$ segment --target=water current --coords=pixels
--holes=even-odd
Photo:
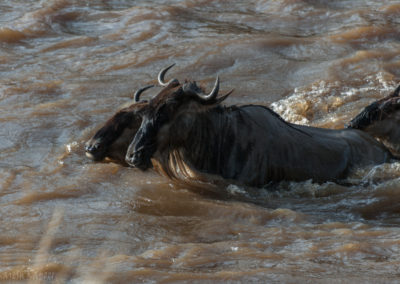
[[[235,184],[220,189],[225,195],[217,197],[187,185],[175,184],[152,171],[144,172],[112,163],[94,163],[85,157],[83,145],[106,120],[124,104],[131,101],[133,92],[139,87],[155,82],[160,68],[176,63],[170,74],[180,80],[193,79],[209,90],[217,74],[221,79],[221,91],[236,90],[224,104],[260,104],[269,106],[290,122],[329,128],[341,128],[368,104],[389,94],[400,82],[400,4],[398,0],[258,0],[243,1],[177,0],[170,1],[98,0],[1,0],[0,8],[0,282],[75,283],[223,283],[398,283],[400,279],[400,162],[356,170],[347,184],[302,182],[283,182],[268,189],[257,189],[253,195]]]

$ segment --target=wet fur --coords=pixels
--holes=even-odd
[[[157,144],[155,151],[151,154],[159,172],[173,179],[189,179],[207,175],[215,175],[251,186],[262,186],[271,181],[289,180],[298,181],[310,179],[320,182],[330,180],[339,180],[345,178],[349,172],[356,167],[373,164],[378,164],[390,161],[393,157],[386,147],[364,132],[354,129],[330,130],[290,124],[268,108],[255,105],[224,107],[217,103],[205,105],[197,100],[182,87],[176,86],[165,89],[149,103],[150,110],[147,114],[147,119],[152,120],[152,115],[159,116],[163,108],[174,108],[169,115],[168,121],[157,128],[155,138],[138,132],[128,151],[127,156],[135,151],[135,144],[150,139],[152,145]],[[146,128],[146,124],[142,124],[141,128]]]

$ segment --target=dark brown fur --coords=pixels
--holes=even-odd
[[[128,147],[140,126],[141,122],[141,117],[137,114],[143,107],[147,103],[134,103],[128,107],[121,109],[108,120],[95,134],[95,135],[86,142],[85,147],[86,155],[95,161],[101,161],[107,158],[112,161],[126,165],[125,159],[125,155]]]

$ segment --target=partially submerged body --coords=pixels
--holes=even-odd
[[[159,145],[153,156],[162,168],[161,172],[165,173],[168,177],[177,179],[188,178],[196,178],[197,172],[223,176],[223,178],[235,180],[247,185],[256,186],[261,186],[271,181],[291,180],[296,181],[311,179],[315,181],[339,180],[345,178],[351,169],[357,167],[388,162],[392,157],[389,151],[380,143],[362,131],[345,129],[341,130],[324,129],[288,124],[275,116],[272,111],[261,106],[245,106],[238,108],[219,108],[213,109],[202,115],[192,118],[197,126],[190,130],[182,128],[184,121],[168,126],[170,133],[188,132],[184,144],[179,141],[182,137],[172,135],[163,141],[159,141]]]
[[[255,186],[261,186],[271,181],[291,180],[296,181],[311,179],[315,181],[337,180],[345,178],[353,167],[384,163],[391,160],[391,155],[384,146],[367,134],[357,130],[334,130],[295,125],[286,123],[270,110],[262,106],[248,106],[228,108],[217,107],[204,113],[194,115],[190,118],[177,118],[175,123],[168,126],[171,133],[188,133],[184,144],[177,140],[182,139],[174,134],[163,142],[159,141],[159,146],[153,157],[170,170],[164,170],[175,176],[179,175],[183,172],[178,162],[171,168],[171,153],[201,172],[216,174],[228,179],[236,180],[244,184]],[[185,130],[185,119],[193,119],[193,127]],[[168,150],[165,145],[172,145]]]
[[[348,129],[335,130],[310,127],[288,123],[267,107],[255,105],[225,107],[219,104],[228,96],[217,98],[219,83],[216,92],[210,100],[192,81],[181,85],[176,79],[164,84],[165,88],[150,102],[137,102],[117,112],[86,144],[86,155],[97,162],[107,157],[113,161],[146,169],[154,165],[157,171],[170,178],[178,180],[193,179],[202,179],[206,176],[218,176],[244,184],[254,186],[261,186],[272,181],[290,180],[297,181],[311,179],[316,182],[337,181],[345,178],[353,168],[390,162],[395,158],[388,149],[375,138],[390,142],[396,151],[400,140],[400,129],[397,127],[400,115],[397,111],[400,100],[398,94],[400,87],[391,95],[367,108],[351,122]]]
[[[217,99],[219,84],[209,95],[203,94],[193,81],[181,85],[175,80],[167,85],[141,112],[143,119],[142,124],[128,149],[126,159],[127,163],[144,170],[149,167],[151,158],[159,172],[173,179],[197,178],[199,175],[206,174],[221,176],[226,179],[231,179],[250,186],[261,186],[272,181],[290,180],[298,181],[311,179],[318,182],[343,180],[354,167],[379,164],[391,161],[393,157],[387,148],[367,133],[354,129],[332,130],[296,125],[285,122],[280,116],[266,107],[253,105],[224,107],[219,104],[223,99]]]

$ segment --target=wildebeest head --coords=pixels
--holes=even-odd
[[[219,79],[217,76],[213,89],[209,94],[205,94],[202,89],[197,86],[195,82],[188,81],[181,85],[177,79],[173,79],[168,82],[164,82],[164,75],[174,64],[160,71],[158,78],[160,85],[164,86],[163,90],[157,95],[149,101],[148,105],[139,112],[142,117],[142,123],[127,151],[126,156],[126,162],[131,165],[139,168],[145,170],[151,166],[151,158],[156,151],[159,143],[164,139],[163,134],[168,132],[168,127],[173,120],[178,117],[182,118],[184,113],[193,112],[206,109],[223,101],[230,93],[217,99],[219,88]],[[188,133],[175,133],[181,137]],[[190,121],[185,121],[181,123],[190,123]]]
[[[152,85],[140,89],[135,93],[134,98],[135,102],[129,106],[120,110],[115,114],[96,132],[94,136],[85,143],[85,151],[87,157],[95,161],[101,161],[107,158],[120,163],[125,164],[125,156],[127,148],[135,135],[141,124],[141,118],[138,114],[138,111],[142,109],[148,103],[145,101],[139,102],[141,93],[151,87]]]

